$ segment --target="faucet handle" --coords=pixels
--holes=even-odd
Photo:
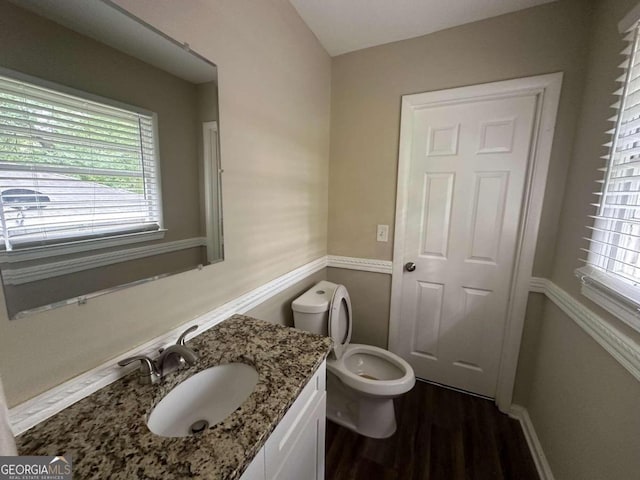
[[[160,374],[153,360],[146,356],[138,355],[139,356],[130,357],[122,360],[117,363],[122,367],[139,360],[141,362],[139,376],[141,384],[152,384],[157,382],[160,378]]]
[[[186,336],[190,333],[194,331],[198,328],[198,325],[193,325],[183,332],[179,337],[176,343],[178,345],[184,346],[186,341]]]

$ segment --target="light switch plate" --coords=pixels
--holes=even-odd
[[[389,230],[389,225],[377,225],[377,233],[376,238],[378,242],[388,242]]]

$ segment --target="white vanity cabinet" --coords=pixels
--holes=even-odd
[[[242,476],[240,480],[324,480],[326,402],[326,366],[324,361],[297,398]]]

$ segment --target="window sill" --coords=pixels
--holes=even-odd
[[[576,277],[580,278],[582,284],[581,293],[595,303],[628,325],[635,330],[640,332],[640,288],[627,283],[591,266],[588,265],[575,270]]]
[[[99,238],[64,243],[56,245],[33,247],[16,250],[9,252],[5,251],[0,254],[0,263],[6,264],[11,263],[17,263],[46,258],[61,256],[95,250],[121,246],[136,243],[145,242],[163,239],[167,230],[165,229]]]
[[[19,285],[45,279],[122,262],[193,248],[206,246],[206,237],[195,237],[186,239],[123,249],[94,254],[57,261],[42,263],[32,266],[3,268],[2,273],[4,283],[10,285]]]

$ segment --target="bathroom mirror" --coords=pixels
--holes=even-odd
[[[119,288],[220,261],[223,257],[220,173],[217,67],[211,62],[106,0],[0,0],[0,221],[0,266],[9,318],[15,318],[74,302],[83,303],[96,296]]]

